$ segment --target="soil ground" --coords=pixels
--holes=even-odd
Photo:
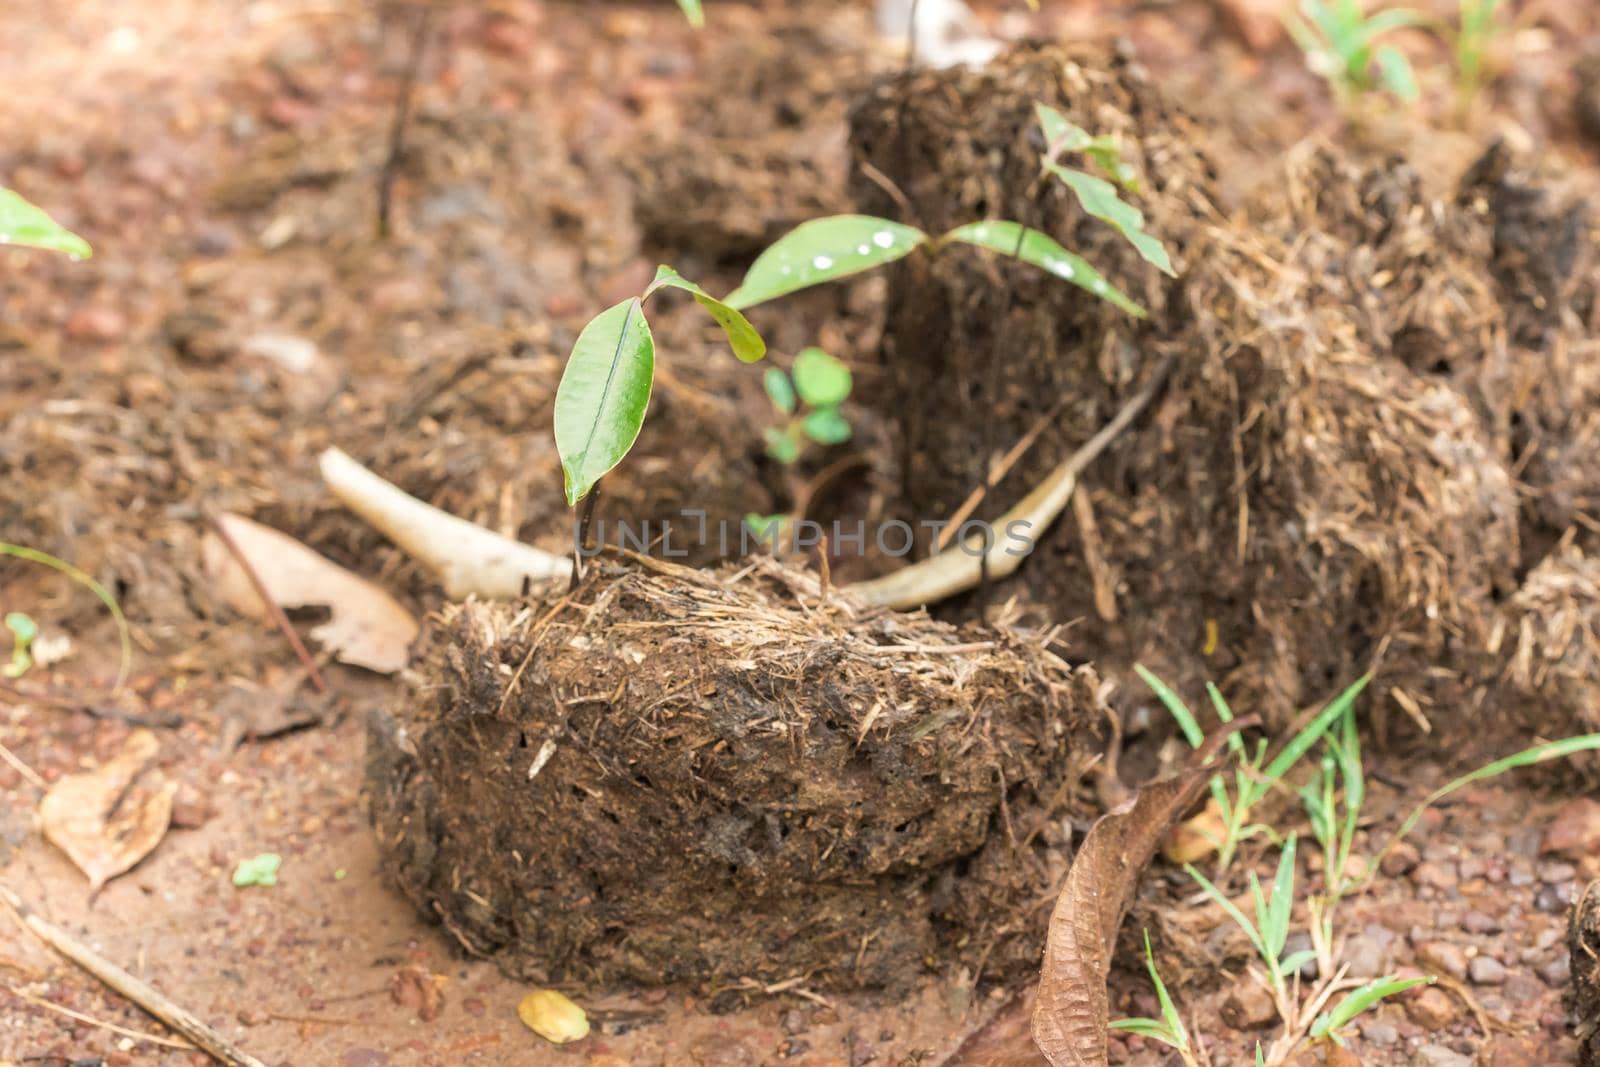
[[[866,5],[708,4],[709,28],[691,33],[673,6],[519,1],[437,6],[388,242],[373,236],[374,190],[413,15],[352,2],[15,1],[0,18],[0,178],[92,240],[97,255],[81,264],[16,249],[0,253],[0,537],[70,558],[118,592],[136,628],[136,675],[117,701],[101,700],[117,669],[115,636],[88,595],[41,569],[0,561],[0,610],[26,610],[74,653],[0,694],[0,740],[23,768],[0,763],[0,883],[272,1064],[885,1064],[996,1060],[1019,1015],[1019,990],[975,989],[961,971],[937,976],[904,1001],[773,991],[726,1012],[685,990],[567,989],[598,1024],[588,1040],[557,1050],[522,1027],[514,1008],[528,987],[458,953],[381,879],[361,788],[365,715],[399,698],[398,682],[329,664],[330,695],[305,700],[312,724],[238,744],[241,715],[301,681],[282,636],[214,604],[199,571],[197,536],[207,510],[236,510],[273,524],[386,586],[421,615],[442,603],[430,579],[333,505],[319,487],[314,456],[335,443],[442,507],[554,549],[567,539],[548,409],[561,361],[585,319],[646,281],[657,258],[724,282],[773,230],[844,204],[845,107],[873,70],[894,69],[897,53],[875,47]],[[1383,1008],[1351,1043],[1365,1064],[1569,1064],[1576,1056],[1565,1008],[1565,911],[1597,864],[1547,831],[1594,818],[1563,774],[1526,774],[1462,796],[1430,817],[1373,892],[1350,905],[1346,957],[1355,972],[1420,967],[1454,981]],[[984,9],[993,25],[1080,41],[1122,38],[1208,120],[1226,187],[1243,194],[1266,160],[1314,130],[1344,136],[1321,87],[1249,3],[1049,4],[1036,17],[1015,4]],[[761,391],[692,316],[665,313],[657,326],[667,363],[647,437],[607,492],[615,508],[660,515],[713,491],[728,514],[781,508],[796,488],[760,455]],[[1418,118],[1369,117],[1360,136],[1462,161],[1513,122],[1547,153],[1589,173],[1596,156],[1574,117],[1577,57],[1600,23],[1589,4],[1522,4],[1500,87],[1465,129],[1418,138]],[[141,726],[159,734],[162,770],[180,783],[173,828],[149,858],[91,899],[82,876],[34,828],[37,786],[108,759]],[[0,1063],[206,1063],[109,1030],[165,1031],[3,920],[0,931]],[[1254,1006],[1223,1007],[1244,959],[1220,914],[1194,901],[1179,875],[1158,869],[1134,914],[1155,932],[1166,972],[1224,1064],[1245,1064]],[[872,283],[813,295],[760,322],[780,353],[818,340],[854,363],[870,396],[877,288]],[[1417,795],[1458,767],[1462,752],[1389,760],[1375,750],[1369,834],[1380,838]],[[863,410],[856,439],[866,458],[850,506],[885,508],[887,430]],[[268,850],[285,857],[278,885],[237,891],[228,877],[239,859]],[[637,204],[688,190],[727,209],[685,224]],[[1132,955],[1113,976],[1113,1012],[1154,1013]],[[673,169],[683,141],[746,153],[723,173]],[[311,368],[285,370],[271,337],[313,340]],[[1165,1063],[1137,1039],[1112,1043],[1116,1062]]]

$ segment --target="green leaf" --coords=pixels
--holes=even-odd
[[[1147,928],[1143,931],[1147,968],[1157,994],[1167,1029],[1176,1040],[1175,1047],[1188,1048],[1188,1036],[1186,1030],[1164,983],[1159,974],[1154,959]]]
[[[922,231],[886,219],[857,215],[840,215],[811,220],[796,227],[763,252],[751,266],[740,286],[724,300],[728,306],[741,309],[808,287],[842,278],[898,260],[928,239]]]
[[[14,244],[67,253],[76,258],[87,258],[92,254],[90,246],[84,239],[60,226],[46,213],[10,189],[0,187],[0,244]]]
[[[736,357],[743,362],[752,363],[761,360],[767,352],[766,344],[758,332],[742,313],[710,295],[697,284],[686,279],[669,266],[660,265],[654,279],[641,299],[645,299],[664,286],[688,291],[722,328]]]
[[[743,520],[744,524],[759,539],[774,541],[781,535],[781,529],[787,517],[781,514],[763,515],[754,512],[745,514]]]
[[[1286,976],[1292,976],[1295,972],[1300,971],[1306,964],[1315,960],[1318,954],[1312,948],[1298,951],[1283,959],[1279,965],[1280,973]]]
[[[128,679],[132,664],[132,650],[131,631],[126,618],[114,596],[101,583],[79,568],[61,559],[31,547],[0,542],[0,555],[8,555],[46,566],[59,572],[91,592],[106,606],[117,627],[121,649],[119,672],[112,689],[113,693],[119,691]]]
[[[1183,1050],[1187,1048],[1161,1021],[1145,1018],[1127,1018],[1113,1021],[1108,1024],[1111,1029],[1132,1033],[1143,1038],[1159,1042],[1175,1049]]]
[[[834,445],[842,443],[851,437],[852,431],[848,421],[834,408],[828,407],[815,410],[806,416],[803,422],[803,429],[807,436],[816,443],[824,445]]]
[[[1155,694],[1172,716],[1192,748],[1199,749],[1204,741],[1204,735],[1195,717],[1175,692],[1144,666],[1136,663],[1134,667],[1135,672]]]
[[[785,415],[793,414],[797,406],[797,399],[794,387],[788,374],[776,367],[769,367],[765,373],[763,383],[766,392],[775,408]]]
[[[1262,925],[1263,938],[1275,961],[1282,955],[1288,937],[1294,899],[1295,866],[1297,837],[1291,832],[1283,849],[1275,876],[1266,918]]]
[[[815,409],[836,406],[849,397],[853,382],[851,372],[844,363],[817,347],[807,347],[796,356],[792,372],[795,386],[801,398]]]
[[[37,625],[31,617],[21,612],[10,612],[4,618],[4,624],[14,635],[12,659],[10,663],[0,669],[0,676],[11,678],[19,678],[31,668],[33,661],[30,651],[31,644],[38,634]]]
[[[797,461],[800,451],[800,444],[790,432],[770,426],[763,432],[769,456],[781,463],[788,464]]]
[[[255,886],[269,887],[276,884],[282,857],[273,853],[263,853],[254,857],[240,860],[232,877],[233,884],[240,888]]]
[[[554,415],[556,444],[564,472],[566,501],[573,506],[587,494],[596,482],[620,462],[638,437],[649,401],[653,377],[654,347],[640,298],[629,298],[600,313],[586,325],[576,342],[558,386]]]
[[[1384,85],[1405,103],[1413,103],[1419,98],[1420,92],[1411,66],[1405,55],[1391,46],[1378,47],[1374,55]]]
[[[1101,178],[1047,161],[1044,167],[1072,190],[1087,213],[1106,222],[1119,232],[1144,259],[1169,276],[1176,276],[1168,254],[1161,242],[1143,231],[1144,219],[1141,211],[1120,199],[1115,186]]]
[[[1119,147],[1115,139],[1109,136],[1092,136],[1085,130],[1070,121],[1057,109],[1037,102],[1034,108],[1047,143],[1043,162],[1046,169],[1064,152],[1072,151],[1081,152],[1126,189],[1137,189],[1137,172],[1122,160]]]
[[[678,0],[679,6],[692,26],[698,29],[704,26],[704,19],[701,0]]]
[[[1087,290],[1133,316],[1143,318],[1146,314],[1144,309],[1108,283],[1099,272],[1080,257],[1064,249],[1058,242],[1041,232],[1031,229],[1023,230],[1019,223],[1008,221],[990,221],[967,224],[947,233],[941,240],[968,243],[1007,255],[1015,255],[1022,260]]]
[[[1204,893],[1224,910],[1246,935],[1261,956],[1265,959],[1268,955],[1260,934],[1256,928],[1236,905],[1228,898],[1208,879],[1190,864],[1186,864],[1184,869],[1201,887]]]
[[[1263,773],[1266,786],[1275,783],[1294,766],[1309,748],[1348,710],[1371,679],[1371,675],[1364,675],[1344,691],[1321,712],[1274,758]]]
[[[1401,979],[1391,976],[1375,980],[1352,991],[1335,1007],[1319,1016],[1312,1025],[1309,1036],[1316,1038],[1330,1037],[1380,1000],[1423,984],[1433,984],[1433,977]]]

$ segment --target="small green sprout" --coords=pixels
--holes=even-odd
[[[1483,86],[1485,73],[1485,60],[1491,46],[1505,27],[1499,16],[1500,0],[1459,0],[1459,23],[1454,34],[1458,107],[1464,112]]]
[[[13,679],[19,678],[33,666],[33,659],[30,651],[32,643],[38,634],[38,627],[32,618],[22,612],[10,612],[4,618],[4,624],[13,634],[14,638],[11,662],[0,669],[0,676]]]
[[[1299,792],[1324,858],[1323,890],[1309,898],[1310,930],[1322,969],[1332,970],[1336,910],[1340,900],[1354,887],[1349,872],[1356,833],[1365,796],[1364,770],[1353,707],[1341,717],[1337,731],[1331,730],[1322,738],[1326,751],[1311,780]]]
[[[1360,1015],[1372,1008],[1382,999],[1425,984],[1433,984],[1435,980],[1432,976],[1405,979],[1389,976],[1365,984],[1346,995],[1335,1008],[1318,1016],[1310,1028],[1309,1036],[1314,1039],[1328,1038],[1342,1047],[1345,1043],[1340,1031]]]
[[[0,245],[14,244],[65,253],[75,259],[88,258],[92,253],[87,241],[56,223],[48,214],[10,189],[0,187]]]
[[[119,672],[112,691],[120,690],[127,680],[132,664],[132,649],[131,632],[126,619],[114,596],[99,582],[81,569],[52,555],[30,547],[0,542],[0,556],[10,556],[45,566],[57,571],[91,592],[104,604],[112,616],[118,630],[121,652]]]
[[[1112,1021],[1109,1027],[1164,1044],[1176,1050],[1186,1067],[1199,1067],[1200,1061],[1191,1045],[1188,1033],[1161,977],[1154,960],[1147,928],[1144,932],[1144,943],[1147,969],[1156,992],[1162,1013],[1160,1020],[1143,1017],[1126,1018]]]
[[[281,856],[274,853],[262,853],[250,858],[240,860],[232,876],[234,886],[240,888],[255,886],[268,887],[276,885],[277,877],[281,864]]]
[[[818,347],[809,346],[796,356],[791,375],[776,367],[766,370],[764,385],[773,407],[785,420],[782,426],[767,427],[765,433],[768,455],[786,465],[798,461],[806,440],[826,446],[842,443],[851,437],[851,426],[838,409],[849,396],[854,382],[847,366]]]
[[[1366,14],[1360,0],[1301,0],[1299,13],[1290,12],[1283,17],[1287,30],[1305,54],[1311,70],[1328,81],[1341,105],[1350,108],[1360,96],[1377,88],[1385,89],[1407,104],[1416,100],[1419,93],[1414,73],[1405,55],[1391,45],[1377,43],[1380,38],[1403,28],[1425,25],[1428,17],[1414,10],[1398,8]]]
[[[1312,950],[1301,950],[1285,956],[1294,901],[1296,836],[1291,833],[1283,847],[1270,894],[1264,893],[1256,874],[1250,871],[1249,882],[1255,914],[1254,923],[1207,878],[1190,864],[1184,868],[1209,898],[1219,905],[1245,933],[1265,965],[1269,988],[1280,1005],[1290,1002],[1289,978],[1316,957]]]
[[[1229,747],[1238,760],[1232,793],[1221,773],[1210,780],[1210,792],[1219,809],[1225,829],[1221,840],[1217,841],[1219,874],[1229,867],[1242,841],[1259,834],[1275,837],[1270,827],[1249,821],[1256,805],[1268,795],[1333,724],[1347,713],[1371,677],[1363,676],[1319,712],[1269,763],[1266,758],[1268,744],[1265,738],[1259,739],[1251,752],[1236,732],[1228,737]],[[1199,749],[1205,738],[1196,718],[1180,697],[1144,666],[1135,664],[1135,670],[1171,714],[1190,745]],[[1233,722],[1233,713],[1215,685],[1207,685],[1207,691],[1219,719],[1225,724]]]
[[[679,6],[685,16],[692,26],[698,29],[704,27],[704,14],[701,0],[677,0]]]

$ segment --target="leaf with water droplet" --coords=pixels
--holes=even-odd
[[[991,221],[964,225],[947,233],[941,240],[968,243],[1019,258],[1026,262],[1087,290],[1133,316],[1141,318],[1146,316],[1145,310],[1113,286],[1093,267],[1080,257],[1068,251],[1053,239],[1039,231],[1030,229],[1023,231],[1019,223],[1008,221]]]
[[[646,299],[661,287],[672,287],[691,293],[697,301],[722,328],[734,353],[742,362],[751,363],[761,360],[766,353],[766,344],[758,332],[743,314],[726,303],[711,296],[697,284],[685,278],[669,266],[661,265],[642,299]]]
[[[67,253],[75,258],[88,258],[92,253],[89,244],[81,237],[67,230],[54,221],[48,214],[10,189],[0,187],[0,244],[14,244]]]
[[[1139,210],[1121,199],[1112,183],[1092,175],[1048,161],[1043,166],[1072,190],[1087,213],[1106,222],[1119,232],[1143,258],[1171,277],[1176,277],[1169,255],[1160,241],[1144,231],[1144,217]]]
[[[598,480],[617,465],[633,445],[642,426],[651,393],[654,363],[653,341],[640,298],[629,298],[600,313],[586,325],[576,342],[558,386],[554,410],[555,438],[563,469],[567,502],[573,506],[587,494]]]
[[[851,372],[845,364],[820,348],[812,346],[803,350],[796,356],[793,367],[794,383],[801,399],[814,408],[837,406],[850,396],[853,383]]]
[[[880,218],[858,215],[840,215],[811,220],[796,227],[763,252],[752,265],[740,286],[723,301],[729,306],[741,309],[808,287],[842,278],[898,260],[928,239],[919,229]]]

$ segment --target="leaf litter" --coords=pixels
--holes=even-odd
[[[160,744],[154,734],[143,730],[133,733],[118,754],[93,771],[63,777],[51,787],[39,804],[38,814],[43,835],[64,852],[89,879],[92,893],[97,893],[108,881],[131,869],[156,848],[169,826],[178,782],[162,777],[143,789],[132,788],[159,752]]]

